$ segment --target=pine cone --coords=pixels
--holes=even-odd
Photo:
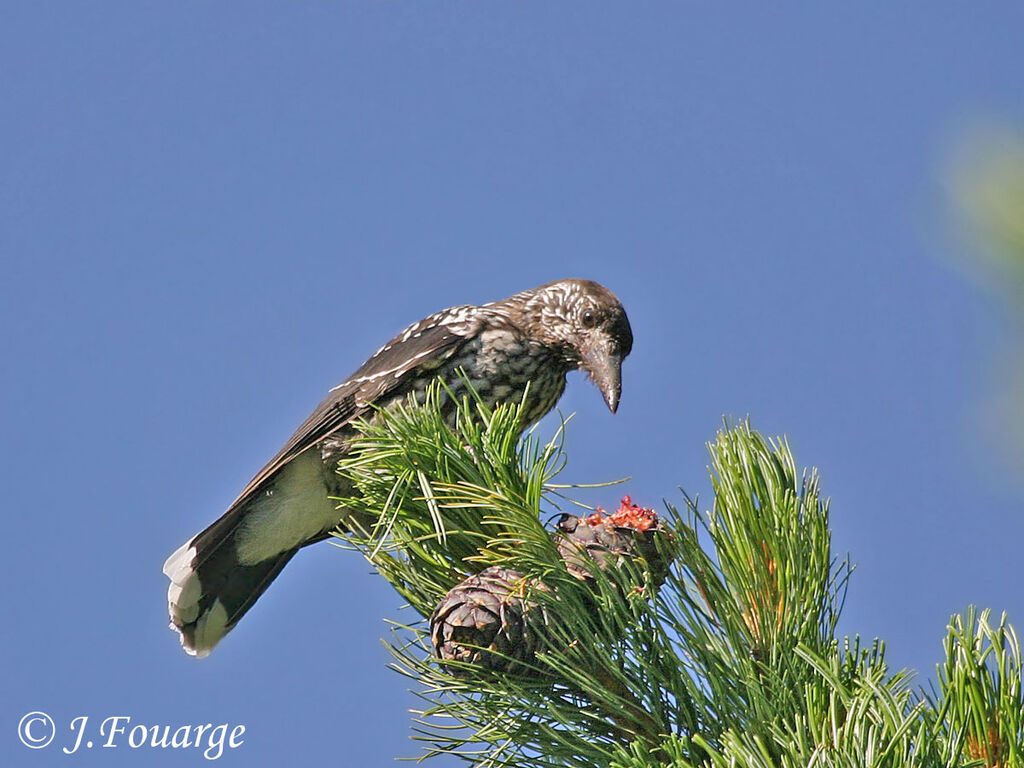
[[[630,496],[625,496],[616,512],[610,515],[600,508],[595,514],[583,517],[564,514],[555,527],[563,534],[557,538],[557,546],[571,575],[582,580],[592,580],[591,560],[602,570],[621,557],[640,557],[645,560],[653,576],[654,585],[659,587],[667,575],[669,564],[659,553],[656,546],[656,536],[664,531],[654,510],[633,505]]]
[[[535,674],[536,670],[528,668],[534,662],[539,640],[535,628],[546,621],[545,610],[523,596],[527,589],[545,588],[535,581],[529,580],[519,572],[498,566],[492,566],[466,579],[449,591],[429,620],[434,654],[443,661],[454,660],[473,664],[481,668],[515,674]],[[470,670],[450,665],[447,669],[453,676],[470,677]]]

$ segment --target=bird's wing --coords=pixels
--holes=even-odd
[[[264,482],[297,456],[365,413],[371,405],[390,395],[400,393],[402,388],[421,375],[437,368],[454,356],[467,341],[481,329],[482,321],[473,311],[477,307],[461,306],[439,312],[412,325],[379,350],[350,377],[332,390],[289,439],[284,446],[250,482],[231,506],[236,507],[259,489]]]

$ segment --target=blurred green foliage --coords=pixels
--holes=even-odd
[[[1005,445],[1013,476],[1024,477],[1024,440],[1024,133],[1003,128],[975,133],[974,139],[964,142],[953,165],[952,193],[960,214],[959,220],[966,238],[968,264],[981,268],[975,270],[976,275],[998,295],[1003,296],[1020,321],[1009,355],[999,363],[1000,391],[993,396],[986,410],[990,429],[999,443]]]
[[[1019,308],[1024,310],[1024,135],[1000,133],[972,143],[972,148],[965,152],[955,173],[954,186],[958,202],[977,245],[972,251],[986,264],[997,271],[995,276],[1008,290],[1011,297]]]

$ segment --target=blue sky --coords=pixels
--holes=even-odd
[[[270,764],[293,756],[347,766],[384,766],[419,749],[409,738],[409,682],[388,670],[381,639],[401,600],[357,556],[323,545],[304,552],[208,660],[186,658],[166,624],[164,558],[217,516],[325,393],[401,327],[443,306],[492,300],[552,279],[575,275],[604,282],[623,299],[636,335],[618,415],[609,416],[597,392],[575,374],[560,407],[573,413],[566,480],[595,481],[631,475],[627,491],[644,504],[679,500],[678,485],[707,497],[706,450],[723,414],[750,415],[758,429],[789,436],[801,464],[820,466],[833,511],[835,548],[857,562],[841,630],[887,640],[890,662],[932,675],[948,615],[972,603],[1007,611],[1024,626],[1020,555],[1024,524],[1024,482],[986,422],[1003,364],[1020,344],[1018,317],[966,271],[946,185],[951,151],[979,123],[1023,120],[1020,4],[744,8],[672,3],[133,3],[8,3],[0,13],[1,122],[0,220],[5,557],[0,657],[4,659],[0,762],[23,765],[205,764],[197,751],[87,750],[65,757],[71,718],[128,715],[134,724],[241,723],[246,744],[218,760],[225,764]],[[46,710],[60,729],[51,747],[31,753],[16,740],[17,722],[28,710]],[[587,499],[614,505],[615,491]]]

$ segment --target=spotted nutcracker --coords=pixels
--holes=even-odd
[[[421,395],[439,375],[456,394],[464,387],[463,373],[486,403],[519,402],[530,383],[522,427],[526,428],[552,409],[564,390],[568,371],[584,369],[601,391],[609,410],[616,412],[621,390],[621,362],[631,350],[633,334],[619,300],[603,286],[589,280],[565,279],[480,306],[462,305],[443,310],[414,324],[376,352],[357,372],[334,388],[220,518],[173,553],[162,569],[172,582],[167,593],[171,623],[189,655],[204,656],[235,625],[301,547],[326,539],[334,528],[345,525],[346,515],[329,497],[347,495],[344,480],[335,470],[354,433],[353,420],[412,395]],[[449,398],[445,408],[455,407]]]

